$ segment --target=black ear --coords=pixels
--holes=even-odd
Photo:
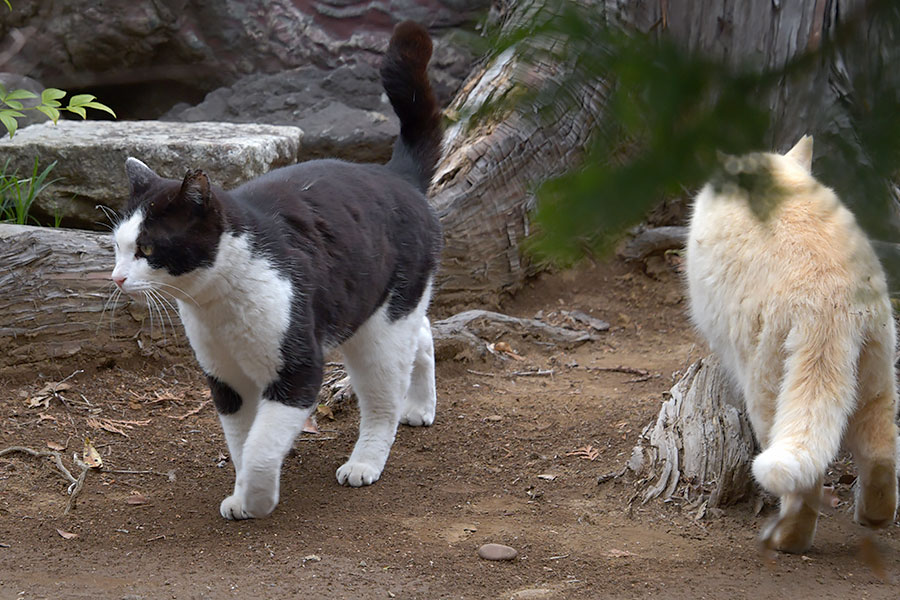
[[[207,206],[210,201],[210,183],[208,177],[203,171],[198,169],[198,170],[187,171],[179,195],[183,199],[198,205]]]
[[[148,189],[151,183],[160,178],[156,173],[141,161],[133,157],[128,157],[125,164],[126,171],[130,184],[132,196],[139,195]]]

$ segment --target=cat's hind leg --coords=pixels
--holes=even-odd
[[[762,544],[765,548],[790,553],[801,553],[807,550],[812,544],[815,534],[818,517],[823,495],[823,481],[821,477],[811,488],[803,492],[790,493],[781,497],[779,515],[764,527],[760,537]]]
[[[884,528],[894,521],[897,506],[898,490],[897,472],[898,434],[895,418],[897,411],[897,390],[894,373],[893,358],[893,340],[887,335],[885,340],[871,340],[863,347],[859,365],[859,398],[857,410],[851,418],[846,435],[846,445],[853,453],[858,472],[856,492],[855,520],[862,525],[873,528]]]
[[[410,382],[404,405],[401,409],[400,422],[411,426],[429,426],[434,423],[436,404],[435,377],[434,371],[435,365],[433,341],[430,323],[427,317],[423,316],[416,338],[416,350]]]
[[[342,347],[346,368],[359,403],[360,415],[359,437],[347,462],[337,469],[336,475],[339,483],[356,487],[372,484],[379,479],[394,441],[403,403],[409,389],[424,313],[424,307],[398,320],[390,320],[385,308],[379,309]]]
[[[754,477],[766,490],[780,497],[810,489],[823,475],[828,465],[839,450],[849,415],[853,412],[856,396],[856,369],[860,351],[860,342],[847,323],[839,322],[825,326],[815,320],[814,315],[806,317],[792,329],[785,342],[786,358],[782,385],[777,399],[773,423],[764,450],[754,460],[752,469]]]

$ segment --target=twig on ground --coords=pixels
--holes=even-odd
[[[616,372],[635,375],[641,377],[650,377],[651,375],[649,371],[642,369],[619,365],[621,366],[607,367],[587,366],[586,369],[592,371],[612,372]]]
[[[82,470],[78,478],[75,478],[62,462],[61,456],[58,452],[48,451],[38,451],[30,448],[19,446],[13,446],[0,451],[0,457],[16,452],[28,454],[32,456],[46,458],[52,458],[57,468],[62,475],[70,484],[68,491],[70,497],[63,515],[68,514],[75,504],[76,497],[83,487],[89,467],[77,458],[77,455],[73,456],[76,465]]]
[[[139,475],[148,474],[164,476],[168,477],[171,475],[168,473],[162,473],[157,471],[149,470],[138,470],[116,469],[107,469],[106,468],[102,469],[102,473],[128,474],[132,474]]]
[[[494,373],[483,372],[470,369],[466,369],[467,372],[473,374],[481,376],[492,377],[496,377],[496,374]]]
[[[183,420],[189,417],[198,413],[208,404],[209,404],[210,400],[205,400],[195,408],[180,416],[175,416],[167,415],[168,418],[178,420]]]
[[[537,369],[539,370],[527,371],[518,371],[510,373],[513,376],[550,376],[554,375],[555,371],[551,369],[545,370]]]
[[[77,455],[73,455],[73,459],[78,466],[82,469],[82,471],[78,479],[70,488],[70,497],[63,514],[66,516],[75,505],[77,496],[83,487],[85,482],[87,473],[90,469],[90,467],[78,459]]]
[[[78,481],[62,463],[61,456],[58,452],[50,451],[38,451],[30,448],[18,446],[13,446],[0,451],[0,457],[16,452],[24,453],[33,456],[50,458],[54,459],[55,465],[63,476],[71,485]]]

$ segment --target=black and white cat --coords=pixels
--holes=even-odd
[[[316,160],[278,169],[227,192],[213,185],[201,170],[189,171],[183,181],[162,178],[134,157],[125,162],[132,191],[125,214],[114,230],[116,265],[111,277],[123,292],[133,296],[162,294],[175,299],[191,345],[207,377],[236,472],[233,494],[221,501],[220,514],[227,519],[258,518],[270,514],[278,504],[280,469],[293,441],[314,409],[323,374],[323,355],[340,346],[360,407],[360,434],[349,460],[336,470],[339,483],[359,487],[379,480],[400,422],[415,426],[431,425],[435,416],[434,354],[430,325],[426,314],[442,242],[439,221],[424,197],[438,159],[442,135],[438,108],[426,72],[433,46],[425,29],[407,20],[396,27],[381,69],[383,86],[401,122],[401,132],[387,165],[355,164],[334,160]]]

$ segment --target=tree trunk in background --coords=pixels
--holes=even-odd
[[[579,100],[571,110],[559,110],[553,121],[527,118],[518,113],[490,117],[473,126],[467,116],[491,98],[500,98],[516,84],[538,88],[558,74],[559,66],[554,64],[524,64],[508,50],[474,71],[447,112],[462,118],[446,131],[444,155],[438,166],[431,192],[432,203],[441,218],[444,230],[445,245],[435,301],[440,310],[454,312],[462,307],[475,306],[495,307],[506,293],[515,292],[534,269],[522,248],[522,242],[531,232],[529,212],[534,208],[534,187],[545,179],[561,174],[577,165],[602,114],[607,87],[604,81],[590,82],[574,93]],[[506,30],[527,19],[543,2],[515,2],[504,16]]]
[[[435,302],[441,310],[476,305],[495,306],[506,293],[514,292],[536,268],[522,251],[523,241],[532,231],[528,216],[535,203],[533,189],[537,184],[576,165],[594,131],[604,121],[607,81],[594,81],[576,92],[582,101],[575,109],[560,113],[554,122],[539,122],[515,114],[469,130],[465,118],[447,131],[447,146],[432,189],[433,202],[444,224],[446,244]],[[741,0],[596,0],[592,2],[610,23],[668,35],[685,47],[735,65],[745,63],[768,69],[782,67],[787,60],[819,45],[847,18],[862,8],[866,0],[817,0],[806,2],[748,2]],[[839,103],[848,96],[854,68],[865,69],[864,62],[839,54],[833,63],[823,62],[805,76],[783,82],[767,101],[773,113],[768,137],[771,148],[785,150],[804,134],[834,131],[844,125],[830,121],[829,113],[820,110],[823,96]],[[539,86],[553,76],[559,65],[524,66],[508,52],[475,70],[450,108],[451,114],[466,114],[477,109],[489,96],[499,97],[517,81]],[[511,3],[506,9],[506,28],[519,23],[544,1]],[[891,42],[871,35],[869,45],[874,49]],[[817,155],[828,154],[827,140],[817,140]],[[844,198],[853,208],[854,198]]]

